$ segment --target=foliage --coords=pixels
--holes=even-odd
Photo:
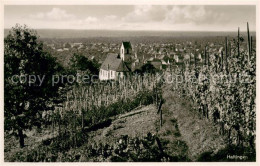
[[[135,70],[135,73],[140,74],[149,73],[154,74],[159,71],[152,65],[153,64],[147,63],[140,68],[142,69],[139,69]]]
[[[145,162],[156,162],[161,161],[165,162],[174,161],[189,161],[186,156],[173,156],[170,154],[165,153],[162,149],[167,148],[167,144],[163,143],[157,136],[149,133],[144,138],[140,138],[136,137],[132,138],[128,137],[128,135],[124,135],[120,138],[110,143],[99,144],[95,142],[88,142],[88,144],[84,145],[79,150],[69,149],[74,146],[72,146],[69,141],[65,141],[72,139],[68,136],[64,136],[70,139],[59,137],[49,141],[47,145],[41,144],[37,149],[33,149],[24,153],[18,153],[13,157],[12,161],[41,162],[55,162],[59,161],[66,162],[91,161],[103,161],[120,162],[124,161]],[[87,142],[87,139],[84,139],[83,142]],[[59,138],[63,141],[58,141]]]
[[[83,71],[90,70],[88,71],[92,74],[98,74],[98,65],[96,61],[92,61],[88,60],[89,59],[81,54],[75,53],[74,53],[71,59],[70,60],[71,64],[70,65],[71,70],[74,71],[81,70],[79,71]]]
[[[23,129],[32,129],[32,126],[39,126],[41,123],[41,111],[51,109],[53,109],[52,101],[57,95],[59,86],[52,86],[52,75],[53,75],[62,68],[56,63],[54,58],[48,53],[43,51],[42,43],[38,42],[38,37],[35,31],[28,29],[25,25],[24,27],[17,25],[10,32],[4,40],[4,77],[5,75],[4,84],[4,99],[5,105],[4,109],[5,123],[5,130],[12,131],[20,137],[20,146],[24,147],[24,140]],[[37,78],[45,78],[42,82],[38,79],[28,80],[34,76]],[[19,78],[23,78],[23,80],[19,80]]]

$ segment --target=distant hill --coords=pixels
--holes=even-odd
[[[155,36],[166,37],[201,37],[220,36],[234,36],[238,33],[236,32],[209,32],[211,31],[206,32],[202,32],[182,31],[135,31],[105,30],[73,30],[65,29],[67,30],[61,29],[36,29],[38,34],[41,38],[82,38],[103,37],[139,37],[146,36],[151,37]],[[5,29],[4,32],[4,36],[7,36],[8,32],[11,29]],[[255,32],[251,34],[255,36]],[[242,32],[242,36],[244,32]]]

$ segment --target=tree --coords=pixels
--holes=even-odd
[[[70,68],[74,71],[81,70],[79,71],[84,71],[89,70],[91,74],[98,74],[99,70],[98,72],[98,66],[97,62],[93,61],[94,62],[87,60],[89,59],[81,54],[74,53],[71,59],[70,58],[71,63]]]
[[[4,100],[5,104],[4,111],[5,120],[4,123],[5,131],[12,131],[12,133],[19,137],[20,147],[24,147],[24,135],[23,131],[26,129],[30,129],[34,126],[41,126],[41,112],[44,110],[49,110],[54,108],[53,102],[52,102],[58,93],[59,86],[52,86],[52,76],[58,72],[61,68],[56,62],[56,59],[52,57],[49,53],[43,51],[43,44],[38,39],[36,31],[29,29],[25,26],[15,25],[4,40]]]
[[[141,67],[142,74],[143,73],[152,73],[153,74],[157,72],[158,71],[152,64],[148,63],[144,65]]]

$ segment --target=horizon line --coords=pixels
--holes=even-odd
[[[236,31],[228,30],[222,30],[224,31],[220,30],[192,30],[194,31],[188,30],[134,30],[136,29],[131,30],[113,29],[115,30],[111,29],[67,29],[51,28],[30,28],[28,29],[41,30],[71,30],[80,31],[84,30],[95,31],[145,31],[160,32],[164,32],[162,31],[169,32],[237,32],[237,29]],[[11,28],[4,28],[4,30],[9,30],[13,28],[13,27]],[[252,32],[256,32],[256,30],[251,30],[253,31],[249,31]],[[245,30],[243,31],[239,31],[242,32],[248,32]]]

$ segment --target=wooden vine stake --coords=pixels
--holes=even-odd
[[[228,40],[226,36],[225,39],[225,52],[226,58],[225,56],[226,66],[226,70],[228,70]]]
[[[253,43],[252,45],[253,41],[253,37],[251,36],[250,48],[251,52],[250,50],[251,55],[253,51]]]
[[[160,113],[160,126],[161,128],[163,123],[162,116],[162,111],[161,107],[162,109],[163,99],[161,98],[158,110],[157,114],[158,113]]]
[[[247,21],[247,29],[248,43],[248,62],[249,64],[251,53],[252,48],[251,50],[252,47],[252,39],[250,42],[250,33],[249,28],[249,24]]]
[[[221,71],[223,71],[223,60],[224,58],[223,51],[221,51]]]
[[[237,41],[238,39],[237,44],[237,49],[238,57],[240,57],[240,28],[238,26],[238,37]]]
[[[194,64],[196,70],[197,67],[196,54],[196,49],[194,52]]]
[[[205,45],[204,54],[204,59],[205,57],[204,62],[205,67],[207,64],[207,56],[206,51],[206,47]]]

